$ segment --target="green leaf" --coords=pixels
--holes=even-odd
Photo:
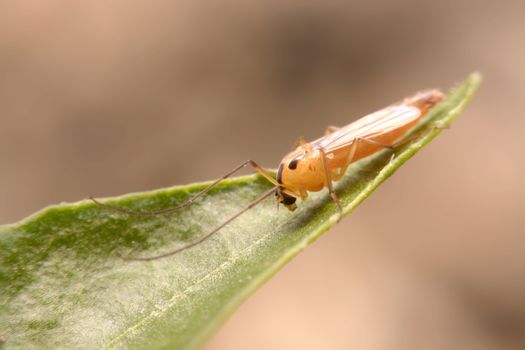
[[[260,176],[254,175],[227,180],[185,210],[169,215],[138,218],[101,208],[86,200],[76,203],[51,206],[18,223],[0,226],[0,334],[5,340],[3,348],[101,349],[124,348],[197,348],[245,298],[281,267],[336,222],[337,213],[335,206],[325,191],[312,194],[294,213],[284,209],[277,210],[275,200],[269,199],[250,210],[205,242],[174,256],[149,262],[124,261],[119,255],[149,256],[168,251],[200,237],[271,187]],[[427,133],[397,150],[397,157],[390,161],[391,153],[387,150],[354,164],[336,187],[347,215],[399,167],[442,130],[430,129]],[[149,210],[168,207],[180,203],[207,185],[194,184],[108,199],[107,203],[137,210]],[[444,101],[431,110],[420,128],[428,128],[435,123],[446,126],[463,110],[481,81],[479,74],[472,74],[464,83],[450,92]]]

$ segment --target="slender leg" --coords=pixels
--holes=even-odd
[[[279,186],[279,183],[269,174],[267,170],[260,166],[255,162],[252,160],[248,160],[247,162],[261,175],[265,178],[271,183],[276,186]],[[218,180],[221,181],[222,179]]]
[[[357,138],[353,140],[349,153],[346,159],[345,164],[341,169],[339,174],[334,175],[328,170],[325,150],[321,148],[320,152],[325,174],[328,188],[331,196],[337,206],[340,213],[340,217],[338,221],[342,218],[342,208],[338,198],[333,188],[332,181],[336,181],[340,179],[354,159],[359,143],[363,142],[371,144],[390,149],[394,152],[392,159],[395,157],[395,148],[420,137],[434,130],[439,129],[441,130],[450,128],[447,126],[434,125],[432,128],[418,132],[408,137],[395,142],[389,145],[381,143],[377,141],[364,138]]]
[[[448,126],[441,126],[435,125],[429,129],[416,132],[416,133],[405,138],[403,138],[391,144],[384,144],[377,141],[364,138],[359,138],[354,142],[363,142],[375,145],[392,150],[395,158],[395,148],[407,143],[435,130],[440,129],[438,130],[448,129]]]
[[[344,164],[345,164],[340,170],[339,174],[336,177],[332,176],[332,180],[336,181],[340,179],[344,174],[349,166],[352,162],[357,151],[358,145],[358,140],[360,139],[355,139],[350,147],[349,153],[346,159]]]
[[[402,139],[395,142],[390,146],[393,148],[395,148],[416,139],[429,133],[435,130],[443,130],[451,128],[449,127],[451,126],[433,125],[432,127],[426,130],[422,130],[417,132],[414,134]]]
[[[339,127],[333,126],[330,126],[326,127],[324,132],[324,136],[326,136],[340,129]]]
[[[171,251],[159,255],[147,257],[124,257],[124,260],[139,261],[148,261],[155,260],[174,255],[199,244],[203,242],[208,239],[215,234],[220,230],[238,217],[245,212],[252,208],[259,203],[271,195],[275,193],[275,189],[273,188],[268,191],[252,202],[247,206],[239,211],[210,232],[200,238],[181,247]]]
[[[327,166],[326,156],[325,152],[323,148],[320,148],[320,153],[323,166],[327,185],[330,195],[334,201],[338,209],[339,213],[339,217],[337,221],[339,222],[343,216],[343,212],[342,207],[336,193],[333,188],[332,178]]]
[[[233,169],[225,175],[215,181],[201,191],[194,195],[185,202],[173,207],[152,211],[138,211],[119,207],[102,203],[92,197],[89,197],[94,203],[102,207],[130,215],[135,216],[152,216],[171,213],[184,208],[192,204],[193,202],[207,193],[214,187],[227,178],[248,165],[250,165],[260,174],[277,187],[279,185],[276,181],[267,171],[252,160],[247,160]]]
[[[303,146],[307,144],[308,143],[304,137],[302,136],[301,135],[293,145],[291,150],[293,151],[299,147],[299,146]]]

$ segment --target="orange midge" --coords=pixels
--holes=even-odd
[[[295,210],[297,197],[304,201],[308,196],[308,192],[315,192],[327,188],[340,213],[339,220],[342,215],[342,207],[333,186],[345,173],[350,164],[386,148],[392,149],[410,141],[421,134],[405,137],[408,131],[418,123],[427,111],[443,99],[443,94],[436,89],[421,92],[364,117],[344,127],[327,127],[324,136],[311,142],[307,142],[300,138],[296,147],[282,159],[279,165],[276,178],[272,177],[267,171],[252,160],[244,162],[180,205],[156,211],[135,211],[108,205],[91,198],[98,205],[114,210],[137,216],[150,216],[170,213],[186,207],[205,194],[220,182],[250,164],[254,169],[275,186],[210,232],[201,238],[182,247],[164,254],[150,257],[133,257],[128,260],[153,260],[172,255],[199,244],[210,237],[239,216],[274,193],[277,200],[290,210]]]

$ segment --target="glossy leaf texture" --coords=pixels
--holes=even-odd
[[[313,194],[292,213],[282,208],[277,211],[275,199],[269,198],[253,209],[245,213],[210,239],[195,247],[168,258],[147,262],[125,261],[120,255],[149,256],[168,251],[200,237],[271,187],[265,180],[256,175],[228,179],[190,207],[173,214],[138,218],[104,209],[87,200],[76,203],[51,206],[17,223],[0,226],[0,334],[5,340],[2,349],[58,348],[65,349],[197,349],[244,299],[295,255],[337,222],[337,210],[326,191]],[[435,124],[446,126],[465,108],[481,81],[479,74],[474,73],[463,83],[449,92],[444,101],[433,108],[418,128],[430,130],[420,137],[396,150],[397,156],[391,161],[391,151],[386,150],[352,165],[336,188],[347,215],[399,167],[443,130],[430,128]],[[201,183],[127,195],[106,199],[106,203],[138,210],[149,210],[169,207],[182,202],[208,184]]]

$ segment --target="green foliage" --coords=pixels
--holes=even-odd
[[[150,256],[171,250],[201,236],[240,209],[270,187],[262,178],[255,175],[227,180],[190,207],[174,214],[154,217],[136,218],[103,209],[86,200],[76,203],[49,207],[18,223],[0,226],[0,335],[5,338],[4,349],[53,348],[71,349],[122,348],[197,348],[245,298],[289,260],[336,222],[338,212],[326,192],[314,193],[293,213],[283,209],[276,210],[275,202],[269,199],[247,212],[204,243],[171,257],[149,262],[124,261],[118,254]],[[399,167],[441,131],[430,128],[423,136],[397,150],[397,157],[389,163],[391,153],[387,150],[351,166],[346,175],[336,186],[346,215],[350,212]],[[110,204],[141,210],[169,207],[182,202],[207,184],[193,184],[154,191],[127,195],[106,200]],[[464,109],[480,82],[479,74],[472,74],[464,83],[449,93],[444,102],[432,109],[421,128],[429,128],[432,124],[447,125]]]

